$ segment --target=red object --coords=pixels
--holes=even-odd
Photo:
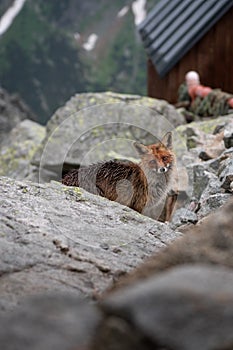
[[[230,106],[233,110],[233,98],[232,98],[228,100],[229,107]]]
[[[193,85],[188,88],[188,90],[189,94],[193,102],[197,96],[204,98],[205,97],[213,90],[209,87],[201,85]],[[233,98],[232,98],[228,100],[228,104],[233,110]]]
[[[204,97],[206,96],[213,90],[209,87],[201,85],[193,85],[194,86],[190,86],[188,89],[189,94],[192,100],[193,101],[197,96],[205,98]]]

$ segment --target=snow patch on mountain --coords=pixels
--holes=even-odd
[[[19,13],[23,7],[26,0],[15,0],[11,7],[6,11],[0,19],[0,36],[4,34],[9,28],[13,22],[15,18]]]
[[[137,27],[146,17],[146,0],[137,0],[132,3],[132,11],[134,15],[134,22]]]
[[[95,47],[96,43],[98,39],[98,35],[94,33],[93,33],[90,35],[89,36],[87,40],[83,45],[83,48],[87,51],[92,51]]]
[[[128,12],[129,10],[129,6],[125,6],[118,12],[117,17],[118,18],[124,17]]]

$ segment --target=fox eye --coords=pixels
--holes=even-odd
[[[156,161],[157,160],[152,160],[148,163],[153,166],[157,164]]]
[[[168,159],[168,156],[163,156],[162,159],[165,163]]]

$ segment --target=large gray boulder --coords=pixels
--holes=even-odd
[[[91,297],[105,290],[119,275],[124,274],[139,264],[142,260],[153,252],[160,249],[180,235],[165,224],[160,223],[141,215],[130,209],[101,197],[96,196],[77,188],[72,188],[64,186],[59,183],[43,184],[35,184],[28,182],[22,182],[4,177],[0,179],[0,305],[2,311],[14,307],[24,297],[41,292],[72,292],[79,296],[87,296]]]
[[[128,350],[132,349],[147,350],[152,349],[193,350],[200,349],[204,350],[233,349],[233,335],[232,331],[233,313],[233,218],[232,214],[233,206],[233,199],[221,209],[204,219],[193,228],[187,228],[182,238],[178,239],[173,243],[154,255],[136,269],[120,280],[110,293],[105,294],[105,299],[101,302],[100,307],[103,313],[103,319],[98,329],[97,336],[93,341],[93,349],[97,350],[104,349],[121,349]]]
[[[47,125],[47,132],[46,137],[40,148],[33,159],[33,163],[35,167],[35,175],[31,178],[42,182],[61,178],[62,168],[64,163],[68,166],[74,165],[87,164],[108,158],[112,158],[112,151],[124,157],[136,156],[132,146],[132,141],[136,140],[146,144],[153,143],[162,137],[167,131],[171,131],[177,126],[184,123],[184,118],[176,110],[176,109],[165,101],[151,98],[134,95],[117,94],[110,92],[103,93],[91,93],[77,94],[68,101],[65,106],[56,111]]]
[[[49,349],[66,350],[89,347],[93,350],[112,349],[162,349],[185,350],[196,349],[211,350],[232,348],[232,270],[233,266],[232,201],[220,211],[215,211],[232,197],[233,187],[232,158],[232,116],[172,128],[182,122],[174,108],[165,102],[138,96],[105,93],[101,94],[80,94],[75,96],[62,108],[55,113],[45,130],[33,122],[26,120],[18,124],[2,142],[0,155],[1,175],[7,175],[12,178],[0,177],[0,349]],[[128,208],[86,192],[79,188],[62,186],[59,182],[42,183],[55,178],[60,180],[63,162],[68,167],[117,156],[128,157],[134,156],[131,144],[134,139],[144,143],[156,142],[167,130],[173,130],[178,169],[179,191],[178,199],[185,193],[181,207],[177,209],[171,224],[163,224],[139,214]],[[105,300],[93,306],[93,300],[101,296]],[[27,177],[38,181],[34,183],[28,181],[15,181]],[[213,154],[212,145],[216,148]]]
[[[232,229],[233,225],[233,218],[232,214],[233,210],[233,198],[231,198],[221,209],[213,211],[213,213],[202,219],[194,226],[187,226],[182,228],[183,235],[181,239],[177,239],[173,244],[169,245],[149,258],[145,263],[140,266],[133,272],[128,274],[126,279],[123,277],[117,284],[114,289],[132,284],[139,281],[150,277],[153,275],[161,273],[171,268],[179,265],[188,264],[194,265],[195,264],[206,264],[226,266],[233,270],[233,233]]]
[[[128,217],[129,225],[128,235],[134,222],[134,232],[137,226],[146,233],[131,243],[115,247],[95,241],[96,248],[91,250],[88,241],[85,246],[72,240],[81,238],[78,226],[71,241],[62,241],[56,238],[51,245],[56,227],[47,221],[46,212],[41,207],[38,214],[38,206],[45,198],[49,215],[56,211],[55,219],[61,216],[59,203],[54,209],[53,199],[58,196],[64,205],[61,194],[65,187],[57,184],[35,186],[25,182],[16,182],[3,179],[6,193],[10,194],[9,185],[16,194],[9,195],[9,200],[16,206],[15,221],[10,218],[10,213],[6,214],[7,202],[3,194],[1,214],[1,270],[0,274],[1,300],[6,310],[0,314],[0,348],[6,350],[56,349],[61,350],[81,349],[100,350],[104,349],[145,350],[157,349],[170,350],[201,350],[233,349],[232,323],[233,317],[233,253],[232,215],[233,200],[220,210],[206,218],[193,229],[188,229],[184,235],[171,244],[167,244],[166,225],[156,223],[149,233],[144,231],[151,220],[139,221],[140,215]],[[106,219],[118,226],[116,220],[103,212],[101,201],[96,203],[97,197],[68,188],[65,199],[67,204],[58,224],[67,235],[66,226],[61,223],[65,219],[67,205],[72,220],[74,210],[83,216],[85,208],[87,222],[88,212],[96,211],[96,225],[105,232]],[[98,291],[100,285],[124,272],[121,268],[127,261],[127,254],[131,264],[126,266],[126,270],[131,270],[133,264],[137,263],[146,253],[149,241],[158,252],[136,269],[121,279],[125,282],[117,284],[112,291],[107,291],[96,304],[82,296]],[[123,212],[120,205],[113,203],[117,220]],[[99,204],[102,212],[103,221],[102,227],[98,211]],[[11,302],[11,311],[6,303],[6,292]],[[118,222],[120,239],[124,238],[121,233],[123,226]],[[22,197],[21,208],[17,205],[18,197]],[[4,255],[4,250],[11,249],[10,255]],[[34,212],[31,207],[35,195]],[[128,226],[124,216],[124,228]],[[115,270],[115,264],[119,265],[119,270]],[[35,212],[39,215],[35,221]],[[86,292],[82,292],[85,285]],[[128,215],[133,213],[128,210]]]
[[[8,135],[3,141],[0,148],[0,176],[5,176],[10,177],[16,179],[22,179],[26,178],[30,174],[32,170],[31,161],[34,154],[37,149],[45,136],[45,128],[37,123],[28,119],[24,119],[24,120],[20,122],[10,131]]]
[[[0,128],[0,145],[5,138],[6,138],[8,133],[20,122],[25,119],[30,119],[34,120],[35,117],[27,105],[22,101],[18,95],[11,95],[4,89],[0,87],[0,123],[1,127]]]
[[[6,350],[46,350],[57,349],[55,350],[87,349],[91,342],[101,318],[99,310],[89,303],[83,298],[79,297],[74,293],[59,293],[38,295],[33,297],[25,298],[20,306],[15,308],[13,312],[9,312],[8,314],[0,315],[0,348]]]
[[[226,268],[201,265],[192,266],[184,265],[184,266],[172,269],[160,275],[149,278],[142,283],[135,284],[110,296],[100,305],[105,315],[105,319],[95,341],[95,350],[125,349],[140,349],[145,350],[150,349],[195,350],[200,349],[204,350],[227,349],[233,348],[233,335],[232,331],[233,311],[233,271]]]

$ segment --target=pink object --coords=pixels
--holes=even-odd
[[[194,85],[190,87],[189,86],[188,91],[190,96],[192,100],[192,101],[198,96],[203,98],[209,94],[212,90],[210,87],[208,87],[201,85]]]
[[[213,90],[210,87],[201,85],[200,82],[200,78],[198,73],[194,71],[189,71],[186,75],[185,77],[186,83],[188,90],[188,92],[193,102],[197,96],[204,98],[205,97]],[[233,98],[232,98],[228,100],[228,103],[231,108],[233,108]]]
[[[233,110],[233,98],[232,98],[228,100],[229,107],[230,106]]]

